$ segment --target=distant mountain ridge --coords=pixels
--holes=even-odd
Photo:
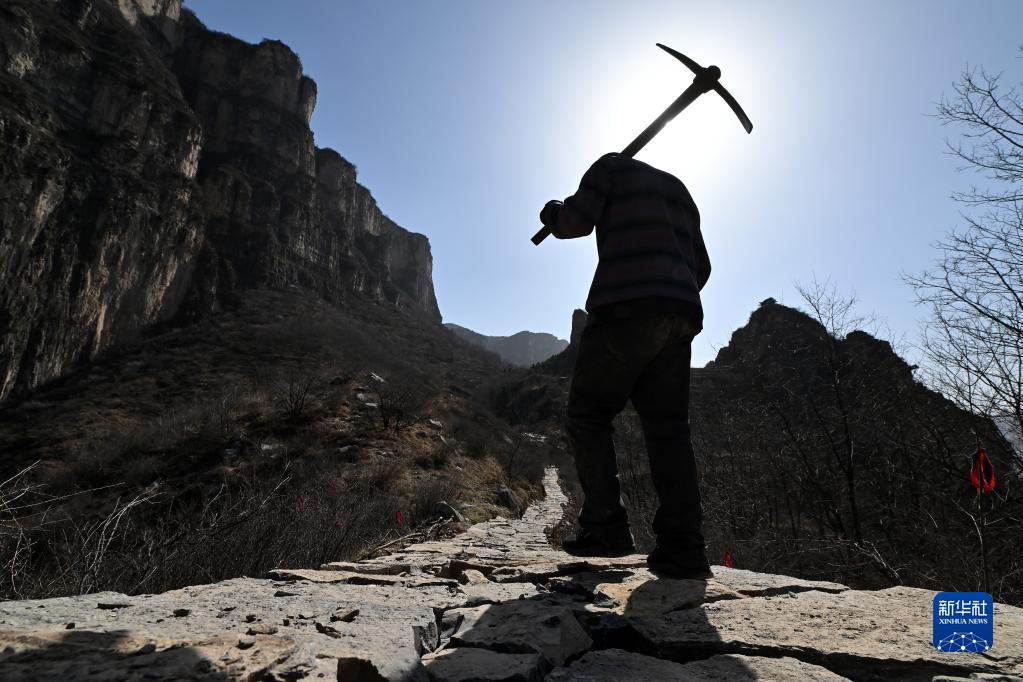
[[[453,323],[445,323],[445,326],[462,339],[493,352],[512,365],[527,367],[543,361],[561,352],[569,345],[568,341],[558,338],[552,334],[522,331],[510,336],[492,336],[484,335]]]

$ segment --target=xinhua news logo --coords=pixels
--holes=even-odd
[[[933,602],[933,622],[932,641],[937,650],[948,653],[983,652],[990,650],[993,645],[993,600],[990,594],[983,592],[942,592],[935,596]]]

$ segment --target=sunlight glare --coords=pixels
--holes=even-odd
[[[692,73],[673,58],[657,50],[657,54],[643,53],[609,73],[605,73],[600,84],[591,89],[595,94],[584,109],[588,112],[582,133],[587,140],[600,141],[604,151],[620,151],[682,93],[692,81]],[[693,180],[704,187],[715,184],[728,167],[727,159],[734,155],[736,143],[747,135],[725,102],[711,92],[703,95],[673,120],[637,154],[636,158],[683,178],[687,183]],[[726,72],[721,80],[728,88],[728,76]]]

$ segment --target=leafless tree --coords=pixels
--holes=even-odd
[[[929,383],[966,409],[991,418],[1012,442],[1015,469],[1023,468],[1023,284],[1023,94],[1015,87],[1003,89],[999,77],[978,69],[964,73],[954,88],[954,94],[939,103],[937,117],[945,124],[958,129],[957,141],[947,143],[951,153],[963,162],[962,170],[975,174],[982,183],[953,196],[963,205],[963,224],[934,245],[941,252],[933,267],[918,275],[906,275],[906,280],[913,286],[918,302],[931,309],[922,344]]]
[[[854,434],[853,416],[845,376],[848,372],[847,360],[838,350],[838,342],[851,332],[873,322],[872,318],[857,314],[855,308],[857,301],[854,294],[841,295],[829,279],[821,282],[814,277],[809,284],[796,283],[796,288],[808,308],[809,315],[822,325],[824,333],[819,336],[819,347],[827,372],[825,381],[828,398],[824,404],[808,401],[826,443],[826,451],[830,453],[844,480],[851,539],[858,543],[864,541],[859,504],[856,495],[856,475],[861,466],[857,440]]]
[[[928,308],[931,315],[924,328],[921,345],[926,363],[925,373],[928,383],[962,407],[981,417],[974,430],[978,444],[998,438],[999,429],[1009,440],[998,487],[991,495],[976,495],[968,508],[957,502],[957,508],[971,521],[980,542],[985,590],[990,588],[989,554],[1004,556],[1005,530],[1020,527],[1019,501],[1013,488],[1023,467],[1023,95],[1017,87],[1004,88],[1000,77],[979,68],[964,72],[951,94],[939,103],[937,117],[957,132],[954,140],[947,143],[950,153],[962,162],[960,170],[973,174],[976,183],[952,196],[962,205],[962,224],[934,245],[940,254],[931,269],[905,278],[914,289],[918,302]],[[1001,567],[999,581],[1018,579],[1019,566]]]

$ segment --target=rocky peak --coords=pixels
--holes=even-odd
[[[729,342],[707,366],[706,370],[724,373],[743,367],[756,370],[774,378],[796,372],[808,381],[815,372],[824,381],[828,380],[827,374],[836,370],[870,376],[875,383],[887,382],[892,385],[905,385],[913,383],[912,368],[894,350],[889,342],[879,339],[862,330],[854,330],[839,338],[832,337],[824,326],[803,311],[782,305],[770,298],[761,303],[752,313],[747,324],[733,332]]]
[[[770,358],[780,354],[797,353],[808,345],[816,343],[827,338],[827,332],[824,326],[800,310],[779,304],[770,298],[762,302],[752,313],[747,324],[732,333],[729,343],[719,351],[717,356],[710,366],[743,363],[761,364]]]
[[[585,327],[588,317],[586,311],[579,309],[573,311],[571,323],[570,342],[573,346],[578,346],[579,341],[581,338],[582,332]]]

